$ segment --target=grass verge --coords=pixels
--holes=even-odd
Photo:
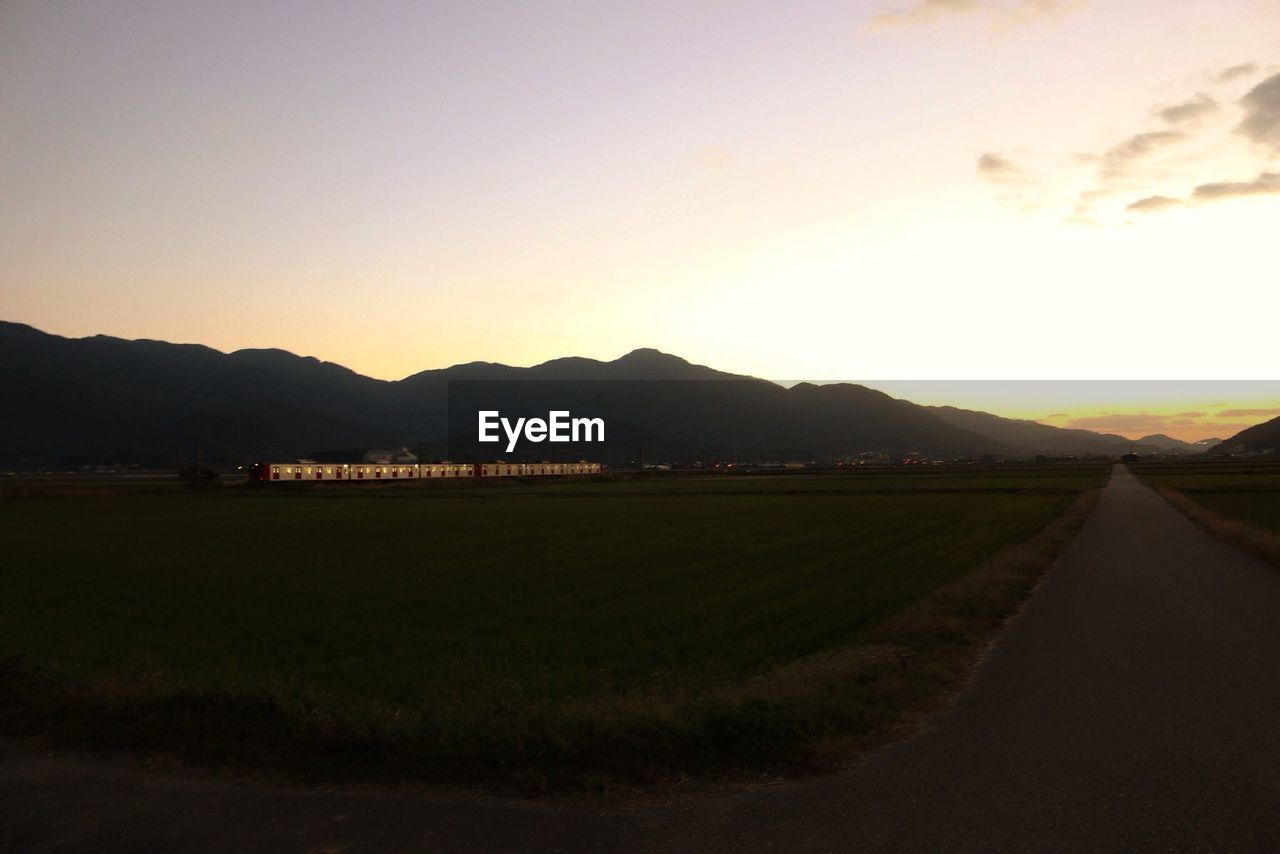
[[[900,738],[947,703],[998,630],[1084,523],[1098,492],[1090,488],[1037,534],[992,556],[954,580],[932,589],[858,635],[857,642],[794,658],[749,676],[659,678],[613,694],[549,697],[513,681],[492,681],[453,701],[445,694],[414,704],[381,702],[337,703],[323,692],[294,686],[210,688],[160,669],[106,670],[57,667],[21,654],[0,660],[0,731],[78,748],[119,749],[174,758],[199,767],[282,776],[296,781],[403,780],[471,785],[527,794],[608,789],[668,782],[685,777],[728,778],[745,774],[813,771],[847,762],[863,747]]]
[[[1206,507],[1182,491],[1167,485],[1157,483],[1151,484],[1156,491],[1193,522],[1212,535],[1233,545],[1243,551],[1280,566],[1280,534],[1218,513]]]

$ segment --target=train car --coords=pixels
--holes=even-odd
[[[478,465],[480,476],[523,476],[529,473],[527,464],[499,462],[493,462],[489,463],[483,463]]]
[[[323,466],[303,461],[292,463],[255,463],[250,470],[250,479],[270,482],[312,480],[323,479]]]
[[[470,464],[455,464],[447,463],[443,465],[442,477],[473,477],[477,475],[477,466]]]
[[[267,483],[331,481],[376,482],[446,478],[552,476],[600,474],[603,470],[600,463],[577,462],[573,463],[511,463],[499,461],[478,464],[442,463],[318,463],[309,459],[290,462],[257,462],[249,468],[249,480]]]

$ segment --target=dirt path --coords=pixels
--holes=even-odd
[[[111,764],[12,751],[0,753],[0,849],[87,851],[738,851],[747,850],[866,851],[1280,850],[1280,573],[1204,535],[1123,468],[1118,468],[1085,529],[1001,638],[955,706],[912,740],[877,752],[848,772],[758,791],[706,796],[643,808],[603,810],[367,792],[266,789],[213,780],[147,773]]]

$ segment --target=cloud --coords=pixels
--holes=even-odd
[[[1025,169],[1005,156],[991,152],[985,152],[978,157],[976,169],[979,175],[990,180],[1008,183],[1026,184],[1032,181],[1032,175]]]
[[[985,5],[981,0],[916,0],[918,2],[878,9],[873,16],[873,22],[879,24],[908,23],[919,23],[931,21],[948,14],[978,11]]]
[[[1004,187],[1005,191],[997,195],[997,200],[1002,204],[1025,213],[1039,210],[1044,200],[1044,190],[1035,174],[1007,157],[996,152],[984,152],[977,158],[976,171],[981,178]]]
[[[1157,108],[1156,114],[1167,123],[1172,124],[1191,123],[1218,112],[1219,105],[1212,97],[1204,93],[1197,93],[1193,98],[1180,103]]]
[[[1224,416],[1231,417],[1233,412],[1223,412],[1214,417],[1202,412],[1186,412],[1171,414],[1140,412],[1106,412],[1097,415],[1073,418],[1065,423],[1067,427],[1115,433],[1132,438],[1161,433],[1182,437],[1194,431],[1206,435],[1229,430],[1236,432],[1244,428],[1228,422],[1219,422],[1216,418]]]
[[[1234,409],[1224,410],[1216,414],[1220,417],[1266,417],[1280,415],[1280,407],[1273,409]]]
[[[1255,426],[1254,423],[1246,422],[1218,422],[1201,425],[1201,429],[1206,429],[1212,431],[1209,435],[1216,435],[1220,437],[1230,437],[1250,427]]]
[[[1238,77],[1249,75],[1255,73],[1258,69],[1258,64],[1255,62],[1248,62],[1228,67],[1216,75],[1215,79],[1220,82],[1228,82]]]
[[[1073,418],[1067,423],[1067,427],[1115,432],[1127,435],[1147,435],[1162,432],[1170,426],[1170,417],[1156,414],[1144,413],[1108,413],[1103,415]]]
[[[1072,159],[1084,175],[1068,195],[1057,191],[1050,178],[1030,174],[1016,162],[995,151],[979,156],[977,170],[979,177],[1016,189],[1035,187],[1037,205],[1024,207],[1040,210],[1059,198],[1073,198],[1074,206],[1062,212],[1064,224],[1096,225],[1114,221],[1118,214],[1147,214],[1236,197],[1280,194],[1280,172],[1276,171],[1276,155],[1280,155],[1280,74],[1273,73],[1253,87],[1235,103],[1220,100],[1216,89],[1187,93],[1183,98],[1155,104],[1133,132],[1099,153],[1076,153]],[[1229,148],[1240,149],[1228,131],[1235,123],[1236,139],[1243,137],[1271,149],[1271,155],[1255,150],[1256,178],[1211,181],[1215,172],[1207,171]],[[1227,68],[1212,76],[1226,81],[1256,71],[1270,73],[1250,62]],[[965,0],[963,5],[977,7],[977,0]]]
[[[1126,206],[1125,211],[1144,213],[1158,211],[1183,205],[1181,200],[1165,196],[1156,195],[1139,199]]]
[[[1255,180],[1240,182],[1218,182],[1202,184],[1194,188],[1190,199],[1186,201],[1166,196],[1149,196],[1135,201],[1126,206],[1125,211],[1137,213],[1151,213],[1190,203],[1202,203],[1247,196],[1280,194],[1280,173],[1261,173]]]
[[[1161,130],[1137,133],[1109,149],[1102,156],[1100,173],[1104,179],[1115,179],[1125,174],[1133,164],[1164,148],[1182,141],[1187,137],[1183,132],[1175,130]]]
[[[1073,213],[1075,218],[1089,218],[1097,202],[1115,192],[1118,186],[1123,186],[1141,162],[1163,149],[1179,143],[1189,138],[1185,131],[1173,129],[1137,132],[1103,152],[1089,159],[1097,163],[1097,186],[1078,193]],[[1173,206],[1177,201],[1161,196],[1149,196],[1132,203],[1125,209],[1137,212],[1149,212]]]
[[[1244,111],[1244,120],[1236,127],[1237,132],[1259,144],[1280,148],[1280,72],[1264,80],[1253,88],[1241,99],[1240,104]]]
[[[1280,194],[1280,172],[1264,172],[1252,181],[1238,182],[1219,182],[1202,184],[1194,188],[1191,198],[1197,202],[1213,201],[1244,196]]]
[[[1062,12],[1079,5],[1080,0],[909,0],[883,6],[873,13],[872,22],[874,26],[929,23],[950,16],[961,14],[986,13],[1002,20],[1020,23],[1044,16]]]
[[[1048,415],[1042,420],[1065,418],[1067,417],[1067,413],[1052,413]]]
[[[1148,435],[1162,433],[1184,439],[1188,441],[1214,435],[1223,436],[1233,435],[1257,422],[1237,422],[1220,419],[1280,415],[1280,408],[1273,410],[1227,410],[1214,414],[1190,411],[1173,414],[1142,412],[1105,412],[1090,416],[1077,417],[1067,421],[1063,426],[1118,434],[1134,439]]]

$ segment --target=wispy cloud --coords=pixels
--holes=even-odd
[[[990,180],[1008,183],[1026,184],[1034,182],[1034,178],[1029,171],[1004,155],[992,152],[985,152],[978,157],[976,169],[979,175]]]
[[[1106,181],[1111,181],[1124,176],[1135,163],[1161,150],[1186,139],[1186,134],[1176,130],[1162,130],[1137,133],[1110,148],[1102,155],[1099,174]]]
[[[1039,209],[1044,201],[1044,189],[1036,175],[1029,169],[1005,155],[994,152],[984,152],[977,158],[976,171],[979,176],[992,183],[1004,187],[1004,192],[997,198],[1001,203],[1021,211],[1030,212]]]
[[[1271,409],[1230,409],[1222,411],[1216,414],[1221,417],[1235,418],[1238,417],[1270,417],[1280,415],[1280,408],[1275,408]]]
[[[1272,73],[1242,96],[1226,97],[1223,83],[1263,70],[1255,61],[1229,67],[1202,81],[1209,91],[1194,91],[1182,99],[1155,104],[1137,130],[1099,152],[1076,153],[1074,163],[1089,168],[1093,181],[1072,191],[1074,206],[1065,214],[1064,222],[1095,225],[1111,221],[1111,213],[1146,214],[1248,196],[1280,196],[1280,173],[1274,169],[1280,150],[1280,73]],[[991,181],[1008,184],[1024,179],[1025,169],[997,153],[984,153],[979,159],[978,174]],[[1229,163],[1225,156],[1233,154],[1238,165],[1241,152],[1256,165],[1256,178],[1237,173],[1216,181],[1216,163]],[[1050,198],[1053,188],[1038,180],[1040,196]],[[1241,138],[1254,144],[1252,151],[1241,149]]]
[[[1183,201],[1170,197],[1157,195],[1139,199],[1127,205],[1125,210],[1130,212],[1147,213],[1164,210],[1182,205]]]
[[[1174,124],[1193,123],[1218,112],[1220,108],[1216,100],[1205,93],[1198,93],[1192,98],[1183,102],[1156,108],[1156,114],[1167,123]]]
[[[1232,180],[1201,183],[1193,188],[1185,202],[1165,196],[1150,196],[1136,200],[1126,207],[1126,211],[1142,213],[1162,210],[1182,204],[1196,204],[1252,196],[1280,195],[1280,172],[1262,171],[1252,180]],[[1238,103],[1244,116],[1234,131],[1261,146],[1280,153],[1280,72],[1260,82],[1241,98]],[[1202,103],[1205,110],[1214,111],[1217,105],[1212,100],[1202,101],[1202,95],[1190,101],[1167,108],[1159,113],[1164,118],[1169,110],[1175,111],[1173,122],[1208,113],[1198,113]],[[1228,69],[1218,76],[1238,76],[1248,70],[1256,70],[1256,64],[1249,63]]]
[[[1256,143],[1280,149],[1280,72],[1269,77],[1250,90],[1241,100],[1240,104],[1244,111],[1244,118],[1238,126],[1237,131]]]
[[[1198,412],[1188,412],[1169,415],[1157,413],[1139,412],[1110,412],[1091,416],[1077,417],[1065,422],[1067,427],[1114,433],[1133,438],[1162,433],[1185,436],[1193,430],[1204,431],[1203,436],[1218,434],[1231,435],[1251,425],[1247,423],[1219,421],[1218,418],[1245,417],[1240,414],[1249,410],[1229,410],[1212,416]]]
[[[1214,182],[1198,185],[1192,191],[1189,199],[1183,200],[1165,196],[1151,196],[1139,199],[1126,206],[1125,211],[1137,213],[1151,213],[1188,204],[1197,204],[1224,200],[1241,197],[1267,195],[1280,195],[1280,173],[1269,172],[1259,174],[1256,178],[1248,181]]]
[[[1220,82],[1229,82],[1239,77],[1250,75],[1257,72],[1260,66],[1255,62],[1247,62],[1228,67],[1217,74],[1214,78]]]
[[[917,0],[917,2],[889,6],[878,9],[873,16],[873,23],[882,25],[895,24],[920,23],[928,22],[950,14],[973,12],[983,9],[984,3],[980,0]]]
[[[1067,11],[1081,4],[1081,0],[908,0],[901,2],[883,5],[872,14],[873,26],[885,26],[930,23],[953,15],[984,13],[1002,22],[1019,23]]]
[[[1194,188],[1192,195],[1193,200],[1200,202],[1211,201],[1244,196],[1280,194],[1280,173],[1267,172],[1250,181],[1238,182],[1217,182],[1202,184]]]
[[[1072,418],[1066,425],[1070,427],[1120,433],[1126,435],[1147,435],[1160,432],[1168,427],[1171,419],[1167,416],[1142,412],[1144,413],[1109,413],[1100,415]]]

